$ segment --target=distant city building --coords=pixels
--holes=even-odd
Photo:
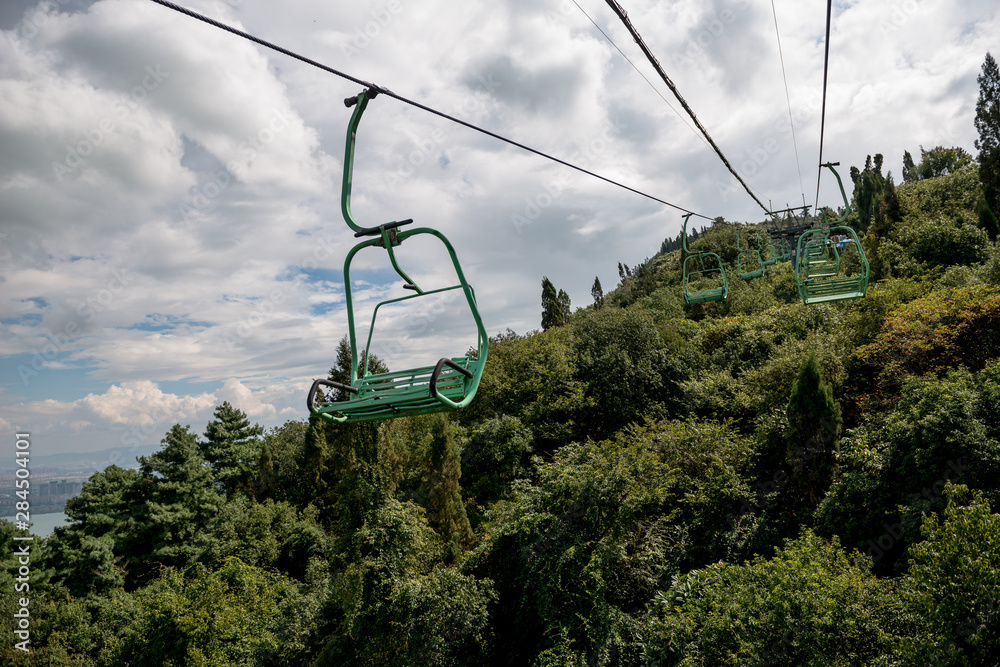
[[[38,494],[40,497],[71,496],[79,494],[82,489],[82,482],[64,480],[51,480],[47,483],[40,484]]]

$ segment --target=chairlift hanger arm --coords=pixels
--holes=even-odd
[[[833,168],[836,166],[840,166],[840,162],[828,162],[821,165],[821,167],[827,167],[832,171],[838,183],[844,202],[845,207],[844,214],[832,225],[842,225],[847,218],[850,212],[850,206],[843,184],[842,180],[838,172]],[[822,216],[823,223],[827,225],[825,213]]]
[[[358,94],[344,100],[345,106],[354,108],[348,127],[345,145],[344,171],[342,186],[342,211],[345,221],[354,232],[357,237],[381,234],[383,230],[394,229],[413,222],[412,219],[391,222],[374,227],[363,227],[357,224],[354,218],[351,207],[351,201],[357,129],[369,101],[386,90],[373,86]]]

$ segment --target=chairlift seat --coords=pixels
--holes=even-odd
[[[312,413],[330,421],[341,422],[361,422],[446,411],[453,409],[475,393],[474,381],[484,365],[472,355],[440,360],[437,365],[409,370],[366,375],[349,386],[328,380],[315,380],[310,391],[308,401]],[[354,395],[346,401],[332,401],[318,400],[320,389],[325,386],[349,392]]]

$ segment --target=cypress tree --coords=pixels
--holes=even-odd
[[[791,469],[791,479],[794,489],[812,505],[816,504],[832,480],[835,461],[835,449],[842,422],[840,405],[834,400],[832,389],[823,379],[815,351],[811,351],[803,361],[791,390],[786,410],[788,429],[786,436],[786,460]]]
[[[542,309],[542,318],[541,325],[544,331],[554,326],[559,326],[564,323],[563,308],[561,298],[566,292],[557,293],[556,289],[553,284],[547,277],[543,277],[541,301]],[[566,299],[568,302],[568,295]]]
[[[599,277],[595,277],[595,281],[592,287],[591,293],[594,300],[595,307],[600,308],[602,304],[603,300],[603,290],[600,282]]]
[[[879,206],[882,200],[886,182],[881,172],[883,158],[882,154],[875,154],[874,163],[871,155],[867,156],[864,170],[859,172],[855,167],[851,168],[851,177],[855,187],[853,195],[859,219],[860,230],[867,230],[879,212]]]
[[[917,180],[916,166],[911,154],[908,150],[904,151],[902,173],[903,181],[906,182]]]
[[[996,61],[988,52],[981,72],[977,79],[980,86],[980,92],[976,107],[975,126],[980,136],[975,142],[975,147],[979,152],[978,156],[980,180],[983,186],[983,195],[992,215],[980,211],[980,219],[992,238],[996,238],[996,221],[1000,214],[1000,74]]]
[[[439,414],[432,423],[428,462],[427,488],[427,517],[431,526],[449,546],[449,559],[454,560],[461,550],[471,545],[473,536],[462,499],[459,481],[461,474],[461,463],[452,427],[445,416]]]
[[[259,459],[258,460],[258,476],[255,488],[255,494],[258,501],[264,500],[268,498],[274,498],[277,490],[277,476],[274,465],[273,455],[269,444],[266,440],[262,445]]]
[[[308,487],[313,497],[322,496],[326,490],[326,482],[325,478],[329,456],[329,452],[327,444],[325,424],[318,418],[314,416],[310,416],[304,440],[303,451],[304,467],[307,472],[309,482]]]
[[[560,314],[560,324],[565,324],[569,319],[571,312],[571,304],[569,295],[564,290],[560,289],[557,296]]]

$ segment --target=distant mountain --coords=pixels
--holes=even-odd
[[[31,455],[32,470],[44,469],[49,472],[61,471],[79,473],[88,473],[103,470],[108,466],[113,464],[123,468],[138,468],[136,457],[150,455],[162,447],[158,444],[138,447],[117,447],[92,452],[74,453],[64,453],[44,455]],[[0,475],[13,474],[14,467],[5,461],[0,468]]]

